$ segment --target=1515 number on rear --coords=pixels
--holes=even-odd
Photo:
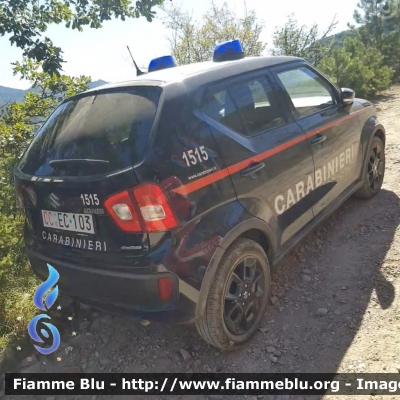
[[[81,194],[80,197],[83,203],[83,205],[99,205],[100,203],[99,199],[97,195],[98,194]]]

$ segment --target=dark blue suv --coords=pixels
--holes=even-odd
[[[370,101],[355,98],[353,90],[338,88],[305,61],[295,57],[245,57],[238,40],[217,45],[213,61],[177,67],[170,56],[152,60],[148,72],[131,81],[99,87],[65,100],[53,113],[38,133],[21,159],[15,171],[16,191],[26,214],[25,235],[26,251],[34,272],[43,280],[48,276],[47,262],[59,271],[59,291],[83,303],[113,313],[123,312],[146,319],[169,319],[183,323],[194,322],[201,337],[218,348],[230,348],[246,342],[260,325],[268,303],[272,268],[306,235],[353,194],[363,198],[373,198],[381,188],[385,166],[385,132]]]

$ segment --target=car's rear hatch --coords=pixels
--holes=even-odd
[[[89,92],[71,99],[60,105],[45,123],[22,158],[15,172],[15,181],[17,192],[23,204],[27,218],[26,243],[31,249],[58,259],[96,265],[109,263],[128,264],[131,258],[145,255],[148,251],[149,240],[145,229],[127,230],[111,214],[106,201],[120,192],[132,190],[138,183],[133,166],[141,161],[157,114],[161,91],[158,86],[138,86],[127,88],[118,88]],[[110,200],[110,207],[117,204]]]

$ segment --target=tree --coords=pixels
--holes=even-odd
[[[367,46],[372,46],[379,50],[383,55],[385,64],[391,67],[395,70],[395,76],[400,78],[400,12],[398,0],[360,0],[353,15],[355,21],[359,26],[349,25],[350,28],[357,33],[361,41]]]
[[[171,30],[170,42],[172,53],[179,65],[181,65],[210,60],[216,44],[228,40],[239,39],[247,56],[260,56],[267,45],[260,40],[260,35],[264,26],[263,22],[259,22],[254,11],[249,11],[244,18],[238,18],[226,2],[220,8],[213,2],[210,10],[202,18],[201,22],[196,21],[187,13],[176,7],[172,7],[168,9],[164,8],[167,16],[164,20],[165,25]]]
[[[24,56],[42,63],[43,71],[52,74],[62,69],[62,49],[54,45],[50,38],[41,36],[50,24],[60,24],[65,23],[65,27],[81,31],[85,25],[96,29],[101,28],[104,21],[116,18],[123,20],[127,18],[138,18],[143,15],[148,21],[152,21],[155,14],[153,7],[162,4],[164,0],[139,0],[135,1],[129,0],[59,0],[0,0],[0,36],[11,35],[9,39],[11,44],[23,49]]]
[[[349,38],[344,40],[343,47],[335,47],[332,51],[331,55],[323,59],[320,66],[320,70],[333,80],[339,87],[349,87],[353,89],[358,97],[372,98],[382,91],[390,87],[391,82],[393,75],[393,70],[389,67],[384,65],[384,59],[381,53],[375,48],[366,46],[357,38]]]
[[[293,14],[288,17],[288,20],[284,26],[275,30],[273,37],[273,43],[274,47],[271,51],[271,54],[275,56],[294,56],[303,58],[318,66],[320,62],[329,52],[333,44],[333,41],[326,43],[326,39],[331,32],[333,31],[337,24],[334,19],[327,29],[321,34],[317,23],[308,28],[306,25],[299,26],[298,21],[294,19],[294,15]]]
[[[366,44],[376,47],[382,52],[385,46],[385,36],[389,35],[398,31],[400,20],[400,14],[398,6],[398,0],[361,0],[357,5],[358,10],[355,10],[353,16],[356,23],[361,26],[357,28],[361,40]],[[349,28],[356,29],[354,25],[349,24]]]
[[[19,102],[11,103],[7,108],[5,114],[0,121],[0,132],[1,142],[0,149],[10,155],[17,157],[23,145],[31,140],[33,132],[36,126],[46,119],[54,109],[65,97],[69,97],[86,90],[90,81],[89,77],[82,76],[78,78],[74,78],[63,75],[50,75],[44,72],[40,63],[25,58],[22,63],[16,62],[14,68],[14,74],[19,74],[26,77],[31,83],[31,90],[26,93],[23,102]]]

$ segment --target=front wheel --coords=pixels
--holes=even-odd
[[[259,327],[267,307],[270,291],[270,267],[267,256],[261,246],[252,240],[239,238],[228,248],[219,265],[207,299],[206,309],[202,317],[197,320],[196,327],[199,333],[205,341],[218,348],[227,349],[238,346],[248,341]]]
[[[378,194],[382,186],[384,177],[385,169],[385,151],[383,143],[379,137],[375,136],[372,140],[366,162],[367,164],[365,173],[363,179],[363,186],[355,193],[355,197],[366,199],[370,199]]]

